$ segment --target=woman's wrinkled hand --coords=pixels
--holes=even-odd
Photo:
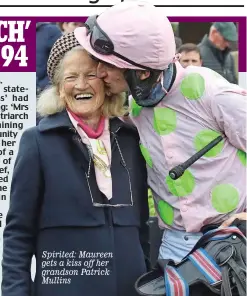
[[[228,227],[229,226],[233,223],[235,219],[243,220],[247,220],[247,214],[246,212],[242,212],[242,213],[235,214],[233,215],[228,219],[222,223],[219,227],[220,228]]]

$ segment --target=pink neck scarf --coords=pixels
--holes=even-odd
[[[68,110],[69,114],[76,120],[78,125],[82,128],[89,138],[96,139],[103,133],[104,128],[105,124],[105,120],[103,116],[101,117],[99,122],[98,125],[97,130],[95,131],[90,127],[86,124],[85,124],[81,118],[74,113],[72,111]]]
[[[111,149],[109,127],[109,120],[101,117],[99,124],[96,131],[95,131],[87,125],[75,114],[71,111],[67,110],[69,116],[72,123],[76,129],[81,138],[83,143],[86,144],[91,155],[94,164],[96,179],[99,189],[109,200],[112,198],[112,180],[110,168],[111,158]]]

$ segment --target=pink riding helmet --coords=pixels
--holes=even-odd
[[[163,70],[172,62],[176,53],[176,49],[174,35],[171,25],[167,18],[156,7],[149,3],[140,1],[122,2],[106,10],[97,17],[97,22],[101,30],[108,35],[114,46],[114,51],[119,54],[138,64],[152,69]],[[119,68],[134,69],[142,69],[112,54],[108,55],[100,54],[93,49],[90,43],[90,34],[87,34],[87,28],[83,27],[75,28],[75,36],[80,44],[91,54],[97,58],[105,62],[113,65]]]

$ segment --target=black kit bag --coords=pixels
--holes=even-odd
[[[190,290],[195,285],[203,285],[217,295],[228,296],[235,295],[246,296],[246,237],[237,226],[231,226],[229,227],[220,229],[218,228],[207,231],[197,243],[191,252],[178,264],[168,260],[158,260],[157,268],[143,275],[136,281],[135,288],[139,295],[154,296],[188,296]],[[246,230],[245,220],[243,227]]]

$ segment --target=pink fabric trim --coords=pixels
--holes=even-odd
[[[68,109],[69,114],[77,121],[78,125],[82,128],[89,138],[96,139],[101,136],[104,130],[105,124],[105,118],[102,116],[100,120],[96,131],[93,130],[93,129],[83,122],[83,120],[81,119],[74,113],[70,110]]]
[[[96,181],[98,185],[100,191],[110,200],[112,197],[112,181],[110,169],[111,157],[111,146],[110,139],[109,124],[109,120],[106,118],[103,125],[104,128],[102,134],[96,139],[89,136],[85,131],[84,127],[81,127],[78,121],[78,116],[74,117],[71,111],[67,110],[70,119],[73,125],[76,129],[83,143],[88,147],[90,152],[92,156],[95,155],[103,161],[108,168],[105,170],[98,166],[96,162],[93,160],[95,171]],[[107,155],[102,154],[98,149],[97,145],[100,145],[103,149],[104,147]],[[96,133],[99,129],[98,126]],[[82,124],[85,125],[85,123]]]

